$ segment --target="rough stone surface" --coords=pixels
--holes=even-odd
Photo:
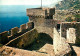
[[[33,29],[25,33],[20,36],[19,36],[14,39],[13,39],[6,44],[7,45],[20,48],[23,48],[32,43],[35,39],[36,37],[37,39],[38,33],[36,29]]]
[[[24,25],[20,25],[20,30],[21,32],[26,29],[26,24],[22,24]]]
[[[52,56],[55,56],[53,48],[53,45],[49,44],[45,44],[43,47],[38,50],[39,52],[46,53]]]
[[[60,34],[57,32],[57,30],[54,28],[54,40],[53,40],[53,45],[54,45],[54,52],[55,52],[55,55],[61,56],[60,55],[66,55],[66,54],[68,55],[68,53],[70,53],[71,51],[69,44],[66,42],[66,39],[60,36]],[[69,55],[70,55],[70,54]]]
[[[3,56],[1,55],[6,56],[51,56],[49,54],[41,53],[34,51],[30,51],[21,49],[9,47],[7,46],[3,46],[5,47],[1,47],[0,50],[0,55]]]
[[[40,33],[46,33],[50,35],[52,38],[53,36],[53,28],[55,25],[55,20],[54,22],[53,17],[55,9],[53,8],[49,9],[43,8],[35,8],[33,9],[27,9],[27,14],[29,17],[30,21],[33,21],[34,22],[34,26],[38,31]],[[52,11],[53,9],[53,13]]]
[[[75,44],[80,44],[80,29],[79,31],[80,27],[80,22],[62,22],[61,27],[61,36],[67,38],[67,34],[66,36],[67,32],[66,33],[67,29],[71,28],[75,28],[75,32],[76,38],[75,42],[76,40]]]
[[[27,16],[32,17],[38,17],[36,18],[42,17],[43,18],[47,18],[47,16],[52,19],[54,14],[55,14],[55,8],[35,8],[31,9],[27,9]]]
[[[24,34],[28,31],[29,31],[34,28],[34,26],[33,22],[29,22],[28,21],[29,25],[24,24],[20,26],[20,28],[17,27],[13,28],[9,31],[7,31],[0,33],[0,43],[4,45],[6,45],[6,43],[7,43],[11,40],[15,38],[15,39],[20,36]],[[27,27],[28,27],[28,28],[27,29]]]
[[[37,29],[39,33],[46,33],[50,35],[52,38],[53,36],[53,28],[55,25],[55,21],[52,19],[50,19],[38,18],[35,17],[35,18],[30,17],[30,21],[33,21],[34,23],[34,28],[36,28]]]
[[[27,9],[27,15],[30,16],[44,16],[45,18],[45,13],[48,13],[46,11],[41,9],[42,8],[38,8],[36,9]]]
[[[16,34],[17,32],[18,34],[19,28],[17,27],[11,29],[11,34],[12,36]]]
[[[2,44],[6,44],[6,43],[8,40],[8,31],[7,31],[0,33],[0,43]]]
[[[67,42],[70,43],[75,43],[76,37],[75,33],[76,35],[76,33],[74,28],[69,28],[69,31],[67,28]]]
[[[29,22],[27,23],[28,29],[30,29],[34,28],[34,23],[33,22]]]

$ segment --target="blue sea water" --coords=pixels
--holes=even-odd
[[[27,5],[29,6],[25,5],[0,5],[0,33],[6,31],[8,31],[12,28],[16,27],[20,27],[21,24],[25,24],[29,21],[29,17],[27,16],[26,15],[26,9],[29,8],[35,8],[39,6],[35,6]]]

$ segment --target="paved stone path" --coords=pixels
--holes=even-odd
[[[41,52],[43,52],[48,54],[52,56],[54,56],[54,54],[53,45],[49,44],[45,44],[41,49],[38,50]]]
[[[36,51],[32,51],[20,49],[16,48],[8,47],[9,46],[0,47],[0,55],[11,56],[54,56],[53,47],[51,44],[45,44],[40,50]]]

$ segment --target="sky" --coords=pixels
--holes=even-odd
[[[0,5],[41,5],[41,0],[0,0]],[[42,4],[45,5],[49,5],[57,3],[58,1],[62,1],[60,0],[42,0]]]

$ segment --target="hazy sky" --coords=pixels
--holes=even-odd
[[[4,0],[0,0],[0,5],[40,5],[41,4],[41,0]],[[59,1],[62,1],[60,0],[42,0],[43,1],[43,5],[49,5],[53,3],[53,4]]]

